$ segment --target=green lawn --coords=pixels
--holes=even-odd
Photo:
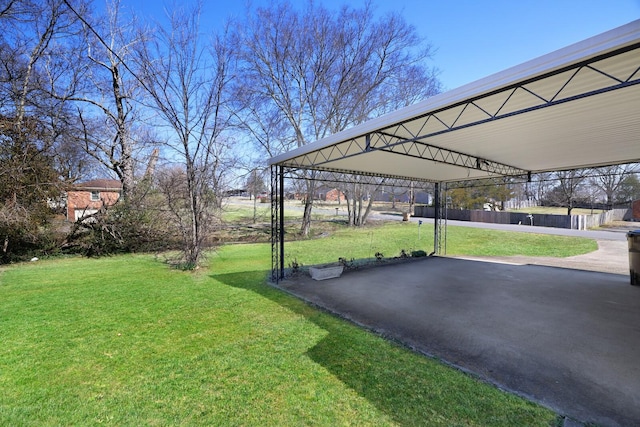
[[[271,219],[271,203],[264,203],[256,202],[255,207],[255,212],[253,205],[249,204],[243,205],[233,205],[231,204],[223,207],[222,217],[225,222],[252,222],[255,214],[255,218],[257,222],[269,222]]]
[[[554,413],[483,383],[314,308],[265,284],[270,262],[270,246],[266,244],[226,245],[208,258],[209,266],[194,273],[173,270],[150,255],[127,255],[99,259],[63,258],[0,268],[0,425],[251,425],[270,426],[310,425],[549,426],[558,421]],[[286,243],[288,251],[324,253],[315,260],[333,259],[328,248],[338,245],[346,257],[366,256],[372,250],[392,251],[393,246],[418,247],[415,224],[394,224],[380,228],[336,231],[324,239]],[[527,241],[544,253],[555,248],[588,248],[590,241],[555,238],[542,244],[535,236],[450,228],[450,251],[512,250]],[[431,238],[423,228],[423,239]]]
[[[287,265],[294,260],[304,265],[310,265],[337,261],[339,257],[350,259],[374,258],[377,251],[381,253],[387,258],[398,256],[403,249],[407,252],[415,250],[423,250],[428,253],[433,252],[433,226],[425,224],[419,227],[415,222],[393,222],[380,227],[352,228],[336,228],[323,238],[299,241],[285,242],[285,258]],[[597,250],[597,243],[593,240],[584,238],[504,231],[463,227],[449,226],[447,230],[447,241],[446,254],[451,255],[504,256],[515,255],[565,257],[583,254]]]

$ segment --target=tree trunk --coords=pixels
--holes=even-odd
[[[191,222],[191,234],[189,237],[190,242],[187,254],[187,264],[196,267],[199,261],[200,247],[199,243],[200,239],[199,220],[198,216],[199,206],[196,192],[194,191],[195,179],[193,176],[189,175],[191,182],[188,182],[191,204],[190,208]]]
[[[354,191],[353,189],[352,210],[352,218],[351,216],[350,221],[349,225],[352,226],[356,226],[357,224],[357,199],[358,197],[357,184],[353,184]]]
[[[132,143],[127,134],[124,135],[125,141],[121,144],[122,150],[122,162],[121,169],[122,175],[121,179],[122,185],[122,195],[125,201],[133,190],[134,185],[134,169],[133,164]]]
[[[311,218],[312,206],[313,202],[309,196],[305,201],[305,204],[303,216],[300,232],[305,237],[309,235],[311,226]]]
[[[344,191],[345,197],[345,204],[347,208],[347,225],[352,225],[352,218],[351,197],[351,192],[347,190]]]
[[[143,178],[143,180],[151,180],[155,174],[156,165],[158,160],[159,154],[159,149],[155,148],[150,156]]]
[[[413,183],[412,181],[410,185],[409,196],[409,213],[413,215],[415,203],[415,192]]]
[[[369,197],[369,200],[365,211],[360,221],[360,225],[363,226],[365,225],[368,217],[372,208],[373,202],[373,197]]]
[[[112,82],[112,88],[116,109],[116,143],[120,145],[121,154],[119,171],[122,184],[122,195],[125,201],[133,189],[134,183],[133,154],[132,141],[129,134],[129,128],[130,124],[127,121],[127,113],[125,105],[125,94],[122,93],[120,71],[118,62],[112,60],[111,70]]]
[[[307,181],[307,194],[306,194],[304,210],[300,232],[305,237],[309,235],[311,227],[311,216],[313,204],[313,200],[315,189],[315,182],[312,178]]]

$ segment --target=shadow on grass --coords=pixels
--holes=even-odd
[[[212,277],[226,285],[252,291],[302,316],[327,332],[326,336],[306,353],[312,360],[325,368],[365,399],[400,425],[474,425],[526,425],[539,424],[546,416],[537,405],[522,401],[441,364],[434,360],[409,352],[404,348],[372,333],[363,333],[360,328],[265,283],[266,271],[256,271],[216,275]]]

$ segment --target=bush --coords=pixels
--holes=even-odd
[[[0,205],[0,264],[4,264],[28,260],[34,256],[52,255],[58,252],[60,245],[64,238],[56,230],[52,223],[53,212],[38,212],[38,215],[30,215],[28,211],[16,204],[12,205]]]
[[[160,251],[178,248],[180,243],[178,238],[168,230],[168,221],[163,217],[162,210],[156,206],[159,201],[154,199],[153,195],[138,198],[130,196],[128,201],[122,201],[109,208],[103,207],[97,213],[75,223],[68,237],[65,249],[69,251],[81,253],[86,256],[101,256],[119,253],[144,252]]]

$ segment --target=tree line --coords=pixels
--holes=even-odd
[[[513,199],[531,202],[537,205],[563,207],[567,209],[567,215],[571,215],[572,211],[575,207],[587,208],[596,206],[600,208],[611,209],[618,207],[629,207],[631,202],[640,199],[640,181],[638,177],[640,170],[640,164],[633,163],[603,167],[532,174],[531,179],[525,181],[508,177],[476,182],[469,185],[454,186],[448,192],[449,207],[456,209],[482,209],[486,204],[490,204],[494,210],[503,210],[505,202]]]
[[[0,261],[7,262],[37,253],[52,253],[64,249],[93,254],[135,250],[180,249],[180,263],[190,268],[198,265],[211,231],[220,225],[222,197],[240,171],[256,171],[270,157],[321,138],[440,92],[436,69],[429,65],[433,49],[398,13],[376,18],[372,5],[328,9],[311,1],[301,6],[283,0],[246,11],[245,17],[233,19],[207,33],[203,29],[205,3],[195,2],[166,9],[166,19],[154,21],[138,16],[118,0],[99,3],[86,0],[0,0],[0,169]],[[122,181],[122,197],[115,207],[99,211],[90,221],[78,222],[62,233],[54,218],[66,188],[84,180],[109,176]],[[306,211],[299,232],[309,233],[315,181],[302,179]]]
[[[188,269],[197,266],[214,230],[220,226],[224,195],[242,174],[252,193],[266,191],[262,174],[267,159],[439,93],[441,88],[432,62],[433,48],[398,13],[377,17],[372,3],[329,9],[313,1],[301,4],[278,0],[265,7],[248,8],[244,17],[229,19],[221,27],[205,31],[206,3],[197,1],[168,8],[160,22],[138,16],[120,0],[0,0],[0,169],[0,262],[10,262],[37,254],[76,251],[90,255],[126,251],[179,249],[179,262]],[[489,201],[498,202],[517,197],[566,206],[569,214],[575,204],[604,198],[609,205],[639,197],[636,168],[632,165],[535,175],[526,185],[507,178],[474,187],[453,189],[448,192],[453,207],[472,208]],[[66,189],[78,182],[109,176],[122,182],[122,197],[117,204],[92,215],[91,221],[77,222],[66,228],[56,221]],[[349,225],[365,225],[373,198],[368,196],[387,183],[383,179],[376,183],[353,181],[335,183],[347,199]],[[292,189],[305,203],[300,233],[309,234],[318,172],[300,172]]]

